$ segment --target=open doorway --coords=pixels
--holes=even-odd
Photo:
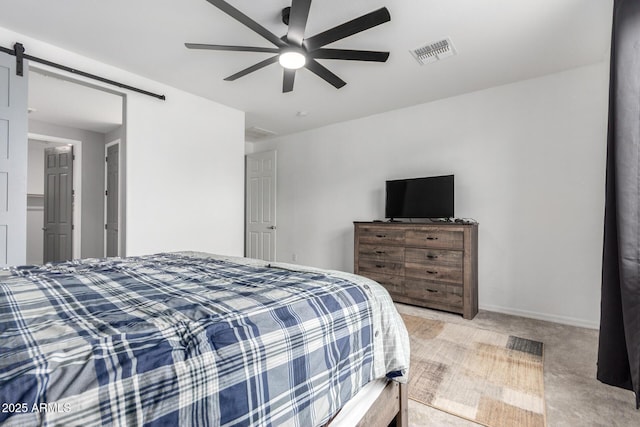
[[[121,94],[32,67],[29,73],[29,135],[27,233],[27,263],[40,264],[47,261],[62,261],[73,258],[102,257],[106,255],[105,232],[105,182],[106,164],[105,153],[106,145],[115,140],[124,141],[124,109],[125,97]],[[47,167],[53,165],[51,153],[56,152],[56,160],[60,154],[55,147],[72,147],[73,154],[68,157],[72,163],[67,169],[59,168],[47,172]],[[58,228],[53,220],[65,223],[67,206],[71,206],[69,235],[64,227]],[[45,217],[45,200],[56,215],[49,214]],[[118,234],[117,248],[122,247],[123,235]],[[74,174],[72,180],[65,180],[67,172]],[[123,197],[124,187],[117,197]],[[56,230],[57,235],[52,237],[52,229]],[[72,182],[72,188],[68,188],[67,182]],[[118,158],[119,163],[122,159],[122,153]],[[124,228],[117,224],[119,230]]]

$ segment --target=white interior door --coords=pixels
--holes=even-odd
[[[21,265],[26,263],[27,219],[27,155],[28,151],[27,126],[27,65],[24,63],[24,76],[16,76],[16,57],[0,52],[0,267],[11,265]]]
[[[251,258],[256,258],[275,262],[276,255],[276,151],[271,151],[246,155],[246,233],[245,255]]]

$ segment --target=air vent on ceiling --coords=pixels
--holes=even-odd
[[[410,52],[417,62],[423,65],[427,63],[435,62],[444,58],[452,56],[456,54],[456,51],[449,37],[445,38],[445,39],[430,43],[412,50]]]
[[[251,141],[255,141],[271,137],[276,135],[276,133],[256,126],[245,129],[245,139]]]

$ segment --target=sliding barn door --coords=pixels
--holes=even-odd
[[[21,265],[26,263],[26,231],[27,157],[27,67],[25,63],[23,76],[16,75],[16,57],[0,52],[0,267],[11,265]]]

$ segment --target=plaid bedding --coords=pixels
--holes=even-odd
[[[196,253],[167,253],[140,257],[83,260],[10,269],[10,275],[0,279],[0,424],[12,426],[60,425],[182,426],[315,426],[324,424],[363,386],[374,378],[389,376],[405,382],[408,365],[408,339],[403,325],[384,288],[362,277],[295,266]]]

